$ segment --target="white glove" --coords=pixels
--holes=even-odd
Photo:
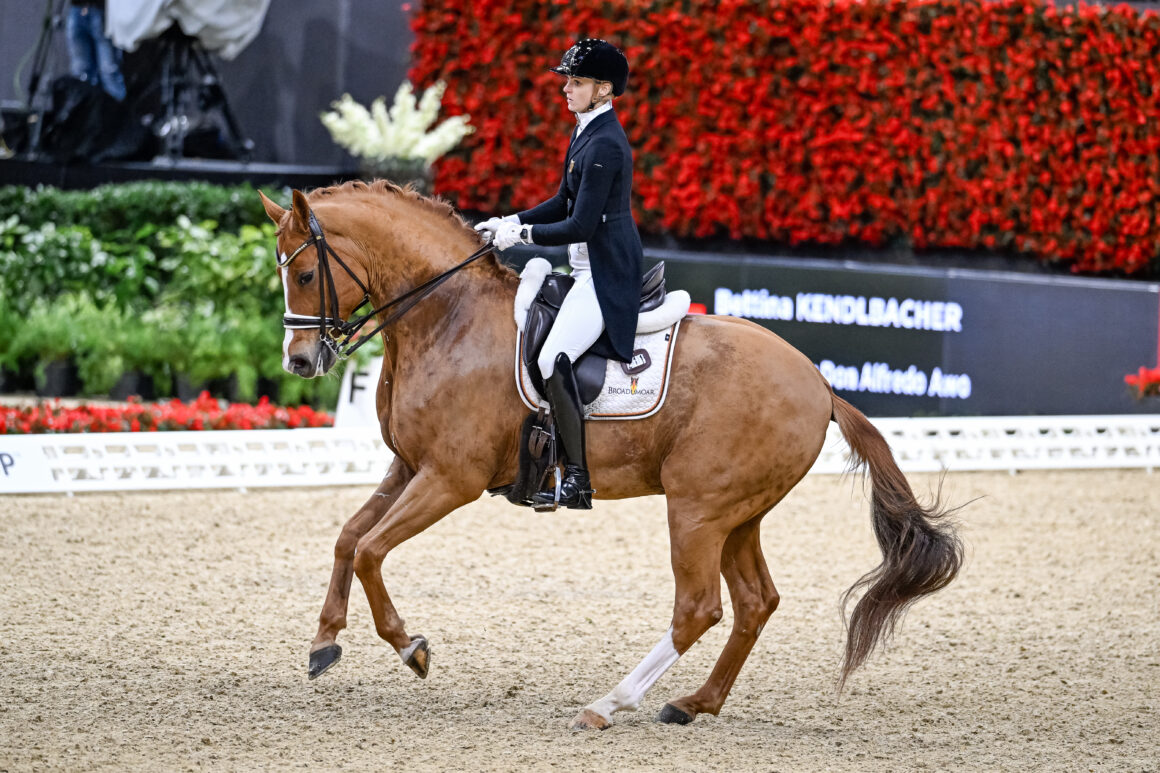
[[[517,244],[532,244],[531,235],[532,226],[524,226],[517,223],[503,222],[494,233],[492,242],[498,250],[503,251]],[[528,234],[525,239],[524,233]]]
[[[474,229],[486,235],[485,238],[489,235],[493,237],[503,223],[511,223],[520,224],[518,216],[513,214],[502,217],[492,217],[476,225]]]

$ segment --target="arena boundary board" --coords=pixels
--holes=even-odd
[[[393,455],[374,430],[355,427],[284,430],[65,434],[0,436],[0,494],[192,489],[322,486],[377,484],[385,474]],[[906,472],[1004,470],[1134,468],[1160,468],[1160,415],[931,418],[885,418],[872,420],[889,442],[901,468]],[[810,473],[835,475],[847,469],[847,446],[835,424],[831,423],[824,449]]]

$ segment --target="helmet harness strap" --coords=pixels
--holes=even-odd
[[[597,99],[594,88],[594,95],[588,107],[583,110],[585,113],[590,112],[605,103],[611,101],[611,96],[606,95],[602,98]],[[595,81],[596,86],[602,83],[608,83],[605,81]],[[610,92],[611,90],[611,84],[610,86]]]

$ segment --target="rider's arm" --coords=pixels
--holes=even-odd
[[[545,246],[562,245],[587,242],[595,232],[605,212],[610,190],[623,165],[623,149],[614,141],[596,137],[585,154],[585,166],[579,170],[581,178],[572,213],[541,224],[536,224],[531,235],[533,243]],[[521,221],[525,223],[535,223],[524,219],[521,214]]]

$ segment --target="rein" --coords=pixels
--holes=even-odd
[[[398,319],[422,300],[453,274],[492,251],[494,247],[490,242],[458,264],[390,301],[350,320],[343,320],[339,315],[339,303],[329,260],[331,256],[364,293],[363,299],[351,310],[353,314],[371,302],[370,291],[327,242],[325,235],[312,210],[309,214],[310,237],[284,260],[278,260],[278,268],[285,268],[301,253],[313,244],[316,248],[318,259],[319,311],[318,316],[302,315],[289,312],[283,317],[284,329],[305,329],[317,327],[320,339],[339,357],[347,357],[387,326]],[[351,345],[352,341],[369,321],[396,305],[400,305],[389,316]]]

